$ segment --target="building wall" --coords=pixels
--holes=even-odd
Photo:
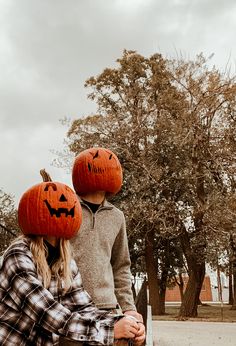
[[[205,276],[200,296],[200,299],[202,302],[207,301],[212,301],[212,294],[210,278],[209,276]],[[170,288],[167,289],[166,294],[166,302],[177,302],[181,301],[179,286],[176,284],[174,287]],[[183,277],[184,285],[184,289],[185,289],[188,279],[187,275],[186,277]]]

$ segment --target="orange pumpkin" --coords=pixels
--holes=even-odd
[[[36,185],[27,190],[23,195],[20,200],[18,208],[18,219],[19,225],[23,233],[30,235],[54,236],[69,239],[77,233],[80,227],[82,219],[82,213],[80,204],[76,195],[70,187],[62,183],[49,181],[51,182],[43,182]]]
[[[75,159],[72,171],[72,177],[73,185],[75,190],[79,195],[83,195],[91,192],[100,191],[104,191],[110,194],[115,194],[121,189],[123,177],[122,170],[120,163],[117,157],[110,149],[100,148],[92,148],[85,150],[78,155]]]

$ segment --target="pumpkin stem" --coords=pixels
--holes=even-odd
[[[51,177],[50,177],[49,173],[47,173],[45,169],[41,169],[40,172],[41,177],[42,175],[43,181],[44,182],[52,181]]]

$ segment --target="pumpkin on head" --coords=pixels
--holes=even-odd
[[[25,235],[30,235],[53,236],[68,239],[72,238],[78,231],[80,227],[82,219],[82,213],[80,204],[76,195],[71,188],[62,183],[49,181],[47,182],[43,182],[33,186],[24,193],[20,200],[18,208],[18,220],[20,228]]]
[[[87,149],[81,152],[75,159],[72,171],[72,179],[74,188],[76,192],[80,195],[84,195],[88,193],[99,191],[104,191],[110,194],[115,194],[121,189],[123,178],[122,169],[119,161],[117,157],[111,150],[104,148],[97,148],[93,148]]]

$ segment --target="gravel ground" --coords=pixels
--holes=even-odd
[[[236,346],[236,323],[201,322],[177,321],[152,321],[152,332],[153,336],[154,346],[214,346]]]

